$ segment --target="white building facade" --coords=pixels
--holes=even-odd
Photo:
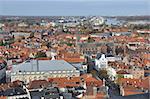
[[[100,59],[95,59],[95,65],[97,70],[102,69],[108,68],[108,61],[104,54],[102,54]]]
[[[95,66],[96,70],[99,70],[97,71],[102,70],[104,70],[102,69],[106,70],[108,75],[111,80],[115,80],[117,75],[117,74],[114,68],[113,68],[109,66],[108,65],[108,60],[104,54],[103,53],[99,59],[95,59]]]

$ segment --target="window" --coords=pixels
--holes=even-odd
[[[36,78],[38,77],[34,76],[34,80],[36,80]]]
[[[76,84],[80,84],[80,82],[76,82]]]
[[[52,73],[52,71],[49,71],[49,73]]]
[[[30,74],[30,72],[25,73],[28,74]]]
[[[136,81],[133,82],[136,83]]]
[[[52,72],[55,73],[57,73],[57,71]]]
[[[47,79],[47,76],[43,76],[43,78]]]
[[[31,72],[31,74],[35,74],[35,72]]]
[[[40,72],[36,72],[36,74],[40,74]]]
[[[56,76],[57,75],[53,75],[54,79]]]
[[[66,77],[65,73],[64,75],[63,73],[62,77]]]
[[[41,76],[39,76],[38,79],[41,79]]]

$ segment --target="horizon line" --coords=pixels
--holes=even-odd
[[[21,16],[30,17],[45,17],[58,16],[107,16],[105,17],[109,16],[107,17],[111,16],[109,17],[120,16],[150,16],[150,15],[0,15],[1,16],[16,16],[20,17],[18,16],[23,17]]]

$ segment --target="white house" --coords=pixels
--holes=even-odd
[[[95,59],[95,66],[97,67],[95,67],[97,70],[102,69],[106,69],[108,66],[108,61],[104,54],[102,54],[100,59]]]
[[[117,74],[114,68],[108,66],[108,60],[104,54],[102,54],[100,58],[101,59],[95,59],[95,68],[98,70],[105,69],[106,70],[108,75],[110,76],[108,77],[112,80],[116,80],[115,79],[117,75]]]

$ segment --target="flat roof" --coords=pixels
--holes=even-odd
[[[18,71],[25,72],[36,72],[38,71],[37,66],[37,64],[38,63],[39,71],[40,72],[53,71],[57,71],[61,70],[59,71],[65,70],[63,71],[67,70],[66,71],[76,70],[76,68],[74,66],[63,60],[38,60],[39,61],[37,62],[38,61],[36,60],[29,60],[31,61],[27,61],[17,65],[13,65],[12,72],[20,72]]]

